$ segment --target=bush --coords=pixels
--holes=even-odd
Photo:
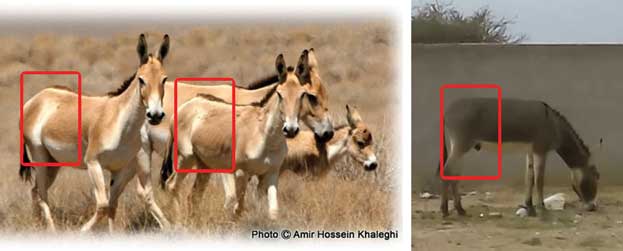
[[[514,21],[504,18],[498,19],[494,16],[489,8],[485,7],[476,11],[470,16],[465,16],[448,3],[429,3],[419,7],[414,7],[415,14],[412,18],[412,43],[516,43],[525,39],[525,35],[515,35],[508,32],[508,27]]]

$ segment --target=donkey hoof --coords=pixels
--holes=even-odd
[[[525,208],[527,209],[527,211],[528,214],[526,214],[530,217],[536,217],[537,215],[537,213],[534,207],[529,207]]]
[[[465,210],[463,208],[459,207],[460,208],[456,208],[457,214],[460,216],[465,216],[467,215]]]

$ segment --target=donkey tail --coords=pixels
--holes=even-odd
[[[31,180],[31,167],[20,164],[19,175],[21,179],[25,182],[30,182]],[[23,144],[23,162],[26,163],[30,163],[30,159],[26,148],[26,144]]]
[[[173,151],[173,140],[171,140],[166,158],[163,162],[161,169],[160,176],[160,182],[161,188],[163,188],[164,190],[167,181],[171,175],[173,171],[173,157],[172,159]]]

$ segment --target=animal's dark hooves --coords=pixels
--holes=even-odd
[[[467,214],[465,210],[461,208],[457,208],[457,212],[459,216],[467,216]]]
[[[536,211],[534,207],[528,207],[526,208],[528,213],[527,215],[530,217],[536,217],[537,215]]]

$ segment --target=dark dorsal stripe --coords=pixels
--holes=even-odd
[[[254,90],[265,87],[272,84],[279,82],[279,78],[277,74],[273,74],[273,75],[266,76],[257,80],[254,81],[246,85],[246,87],[239,87],[241,88],[250,90]]]
[[[136,72],[129,77],[128,77],[118,89],[114,91],[108,92],[107,95],[112,97],[113,96],[117,96],[121,94],[127,89],[128,89],[134,79],[135,79],[137,72]]]
[[[253,102],[249,104],[236,104],[236,106],[248,106],[263,107],[268,101],[276,91],[277,87],[278,86],[274,86],[260,101]],[[201,94],[197,94],[197,97],[203,98],[210,101],[222,103],[231,105],[231,102],[226,101],[223,99],[215,96],[211,94],[199,93]]]
[[[542,102],[544,106],[556,116],[567,128],[572,134],[574,138],[579,144],[583,151],[590,156],[590,151],[576,131],[569,122],[564,115],[563,115],[557,110],[553,108],[546,103]]]

